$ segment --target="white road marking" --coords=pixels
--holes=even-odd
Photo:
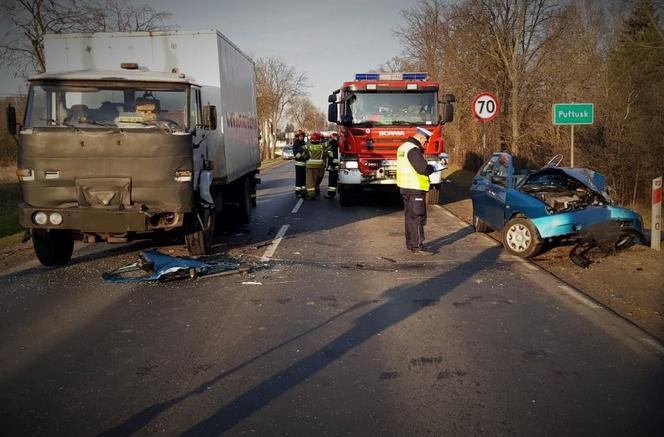
[[[290,225],[283,225],[278,232],[270,245],[266,250],[264,254],[261,258],[261,261],[264,262],[269,261],[274,254]]]
[[[578,292],[574,290],[570,287],[566,285],[559,285],[558,287],[571,297],[575,299],[580,303],[590,308],[595,309],[600,309],[601,307],[589,299]]]
[[[642,341],[652,347],[658,352],[663,355],[664,355],[664,346],[660,343],[652,339],[648,338],[641,338]]]
[[[300,198],[292,210],[291,213],[294,214],[298,212],[302,204],[304,199]]]

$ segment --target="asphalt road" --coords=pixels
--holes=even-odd
[[[254,267],[250,274],[155,284],[111,284],[100,279],[102,272],[134,260],[139,244],[107,250],[104,246],[80,249],[71,266],[54,270],[27,264],[0,277],[0,429],[3,435],[218,435],[301,435],[410,436],[661,435],[664,423],[664,349],[641,331],[530,264],[506,255],[495,242],[477,233],[440,207],[430,207],[426,238],[438,253],[426,259],[403,251],[403,219],[398,196],[368,195],[364,206],[342,209],[337,202],[320,199],[299,204],[292,194],[292,162],[265,171],[250,232],[234,231],[220,238],[216,246]]]

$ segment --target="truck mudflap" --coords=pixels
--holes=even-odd
[[[183,220],[183,213],[166,213],[150,214],[137,209],[129,210],[114,210],[91,208],[38,208],[23,204],[19,206],[19,218],[21,226],[30,229],[59,229],[77,231],[84,233],[110,233],[123,234],[129,232],[144,232],[175,227],[181,225]],[[40,212],[42,220],[43,224],[38,224],[37,216]]]

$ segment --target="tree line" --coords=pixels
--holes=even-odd
[[[456,120],[444,129],[447,150],[456,164],[475,171],[485,154],[507,148],[520,162],[535,166],[544,164],[554,154],[563,154],[568,165],[570,156],[570,127],[552,125],[552,107],[554,103],[587,102],[596,104],[594,125],[577,127],[575,134],[575,165],[588,167],[605,174],[614,191],[614,197],[622,203],[647,203],[651,179],[664,173],[664,34],[661,19],[662,3],[651,0],[622,1],[584,0],[580,1],[530,0],[420,0],[417,5],[402,11],[402,24],[394,31],[404,52],[382,65],[381,69],[389,71],[425,71],[441,83],[441,93],[453,92],[457,98]],[[482,125],[471,116],[470,107],[473,97],[481,91],[493,91],[501,101],[501,116],[487,125],[490,150],[482,150]]]

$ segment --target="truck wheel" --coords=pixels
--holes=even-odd
[[[429,205],[435,205],[439,204],[440,194],[440,184],[434,184],[436,185],[431,185],[426,197],[428,206]]]
[[[485,222],[474,214],[473,215],[473,227],[475,231],[476,232],[481,233],[485,233],[489,232],[490,228]]]
[[[517,256],[528,258],[536,255],[540,252],[542,245],[541,239],[537,230],[530,221],[522,217],[517,217],[510,220],[505,226],[503,230],[503,244],[506,250],[510,253]]]
[[[215,216],[214,211],[202,214],[201,218],[206,228],[202,227],[195,212],[192,215],[192,223],[188,225],[188,228],[185,234],[185,241],[189,255],[206,255],[210,253],[211,249],[211,245],[215,227]]]
[[[347,207],[348,206],[352,206],[358,203],[359,194],[359,190],[355,187],[350,187],[346,185],[338,185],[339,202],[341,206]]]
[[[42,265],[47,266],[58,266],[68,264],[72,256],[74,244],[74,240],[73,235],[70,231],[60,230],[33,229],[32,233],[33,245],[36,256]]]
[[[253,207],[252,206],[251,183],[247,177],[243,177],[238,186],[237,194],[238,210],[238,216],[240,224],[249,224],[251,220],[251,216]]]

